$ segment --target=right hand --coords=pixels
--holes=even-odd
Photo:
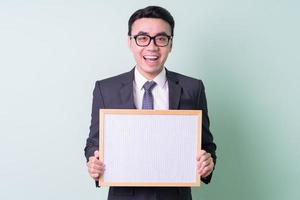
[[[105,166],[103,162],[99,160],[99,153],[100,152],[96,151],[94,152],[94,156],[89,157],[89,160],[87,164],[89,175],[95,180],[99,180],[99,178],[103,175],[105,168]]]

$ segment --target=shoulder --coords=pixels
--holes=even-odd
[[[132,70],[128,72],[127,72],[114,76],[100,80],[97,80],[96,82],[96,86],[101,87],[108,88],[106,87],[111,88],[118,87],[122,85],[133,81],[133,72]]]
[[[198,79],[191,77],[175,72],[167,70],[167,76],[168,80],[173,81],[177,84],[178,84],[182,87],[188,89],[194,89],[198,90],[204,88],[204,87],[203,83],[201,79]]]

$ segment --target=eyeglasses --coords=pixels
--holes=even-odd
[[[153,40],[155,45],[159,47],[164,47],[168,45],[170,40],[172,37],[173,36],[165,35],[157,35],[152,37],[148,35],[143,34],[139,34],[141,35],[130,36],[131,39],[134,38],[137,45],[141,47],[145,47],[149,45],[151,42],[151,40]]]

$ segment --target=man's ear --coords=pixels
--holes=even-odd
[[[128,48],[131,49],[131,39],[129,35],[128,38]]]
[[[172,50],[173,44],[173,40],[171,40],[170,43],[170,47],[169,52],[173,51]]]

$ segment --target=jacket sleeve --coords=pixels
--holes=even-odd
[[[86,145],[84,149],[85,155],[87,162],[89,159],[89,157],[93,156],[95,151],[98,150],[99,150],[99,109],[104,108],[104,102],[102,96],[100,87],[100,83],[98,81],[95,83],[95,87],[93,91],[93,97],[92,108],[91,121],[89,135],[86,141]],[[98,186],[98,181],[96,181],[96,186]]]
[[[92,108],[91,121],[89,135],[86,141],[86,145],[84,150],[85,152],[85,156],[88,162],[89,157],[94,155],[94,151],[98,150],[99,148],[99,109],[104,108],[104,104],[100,88],[100,84],[98,81],[95,83],[95,87],[93,91],[93,97]]]
[[[203,83],[200,79],[199,84],[198,94],[197,103],[197,107],[202,110],[202,149],[211,154],[214,164],[216,164],[216,145],[213,140],[213,136],[209,128],[210,127],[210,123],[208,115],[207,100],[206,101],[205,88]],[[210,182],[213,173],[212,173],[207,177],[205,178],[201,178],[202,181],[207,184]]]

